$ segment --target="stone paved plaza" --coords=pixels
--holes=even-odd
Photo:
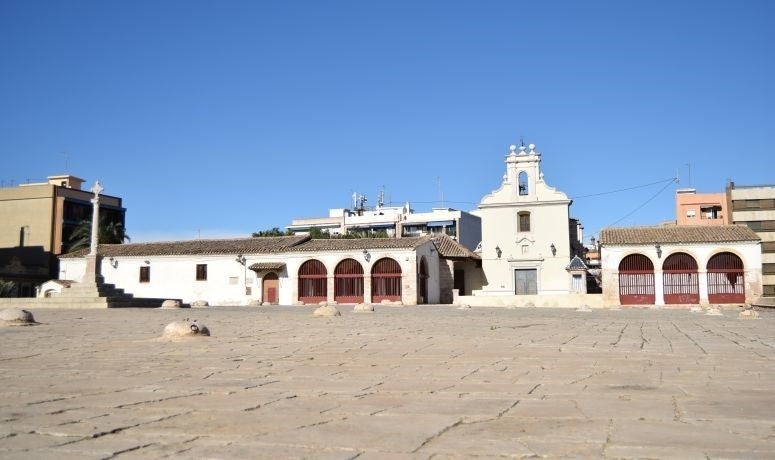
[[[341,305],[342,317],[316,318],[308,307],[249,307],[166,310],[33,310],[39,326],[0,328],[0,458],[303,458],[358,459],[494,457],[655,458],[775,458],[775,312],[763,311],[759,320],[739,319],[735,310],[716,317],[682,310],[634,310],[579,312],[573,310],[430,307],[377,307],[375,313],[355,313]],[[175,341],[158,339],[167,323],[189,317],[208,326],[213,336]]]

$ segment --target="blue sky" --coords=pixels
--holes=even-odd
[[[775,1],[523,2],[394,1],[390,2],[214,1],[4,1],[0,5],[0,179],[5,184],[41,180],[53,174],[67,172],[104,185],[106,194],[122,196],[127,210],[127,230],[134,241],[248,235],[255,230],[288,225],[293,218],[326,215],[329,208],[349,206],[352,192],[366,193],[372,204],[382,186],[391,202],[411,201],[418,211],[438,206],[442,192],[447,206],[468,210],[500,184],[509,145],[523,139],[538,146],[547,183],[575,197],[648,184],[675,176],[703,192],[722,191],[728,178],[739,184],[775,183]],[[583,221],[588,234],[608,225],[644,225],[674,219],[674,185],[657,184],[620,193],[575,199],[570,213]]]

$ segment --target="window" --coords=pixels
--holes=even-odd
[[[207,279],[207,265],[205,264],[197,264],[196,267],[196,280],[199,281],[206,281]]]
[[[686,216],[689,218],[695,217],[696,213],[696,212],[694,209],[690,209],[686,211]]]
[[[761,204],[760,200],[746,200],[746,209],[759,209],[761,208]]]
[[[530,212],[518,212],[518,232],[530,232]]]
[[[583,292],[582,275],[580,274],[573,274],[572,277],[572,291],[575,292]]]
[[[143,283],[147,283],[150,282],[150,267],[148,266],[142,266],[140,267],[139,276],[139,282]]]
[[[523,171],[519,173],[518,190],[518,194],[521,196],[528,195],[528,177],[527,172]]]

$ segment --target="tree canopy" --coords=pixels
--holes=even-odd
[[[122,223],[118,222],[106,222],[104,218],[100,218],[99,229],[99,238],[98,242],[101,244],[119,244],[131,241]],[[70,245],[68,251],[71,252],[81,249],[90,247],[91,239],[91,220],[83,220],[73,232],[69,240]]]

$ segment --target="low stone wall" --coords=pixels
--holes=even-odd
[[[456,295],[454,303],[457,305],[468,305],[472,307],[527,307],[550,308],[571,308],[575,309],[584,306],[592,308],[602,308],[611,307],[614,305],[605,305],[602,294],[560,294],[556,295],[522,295],[518,296],[514,295],[502,296],[460,296]]]

